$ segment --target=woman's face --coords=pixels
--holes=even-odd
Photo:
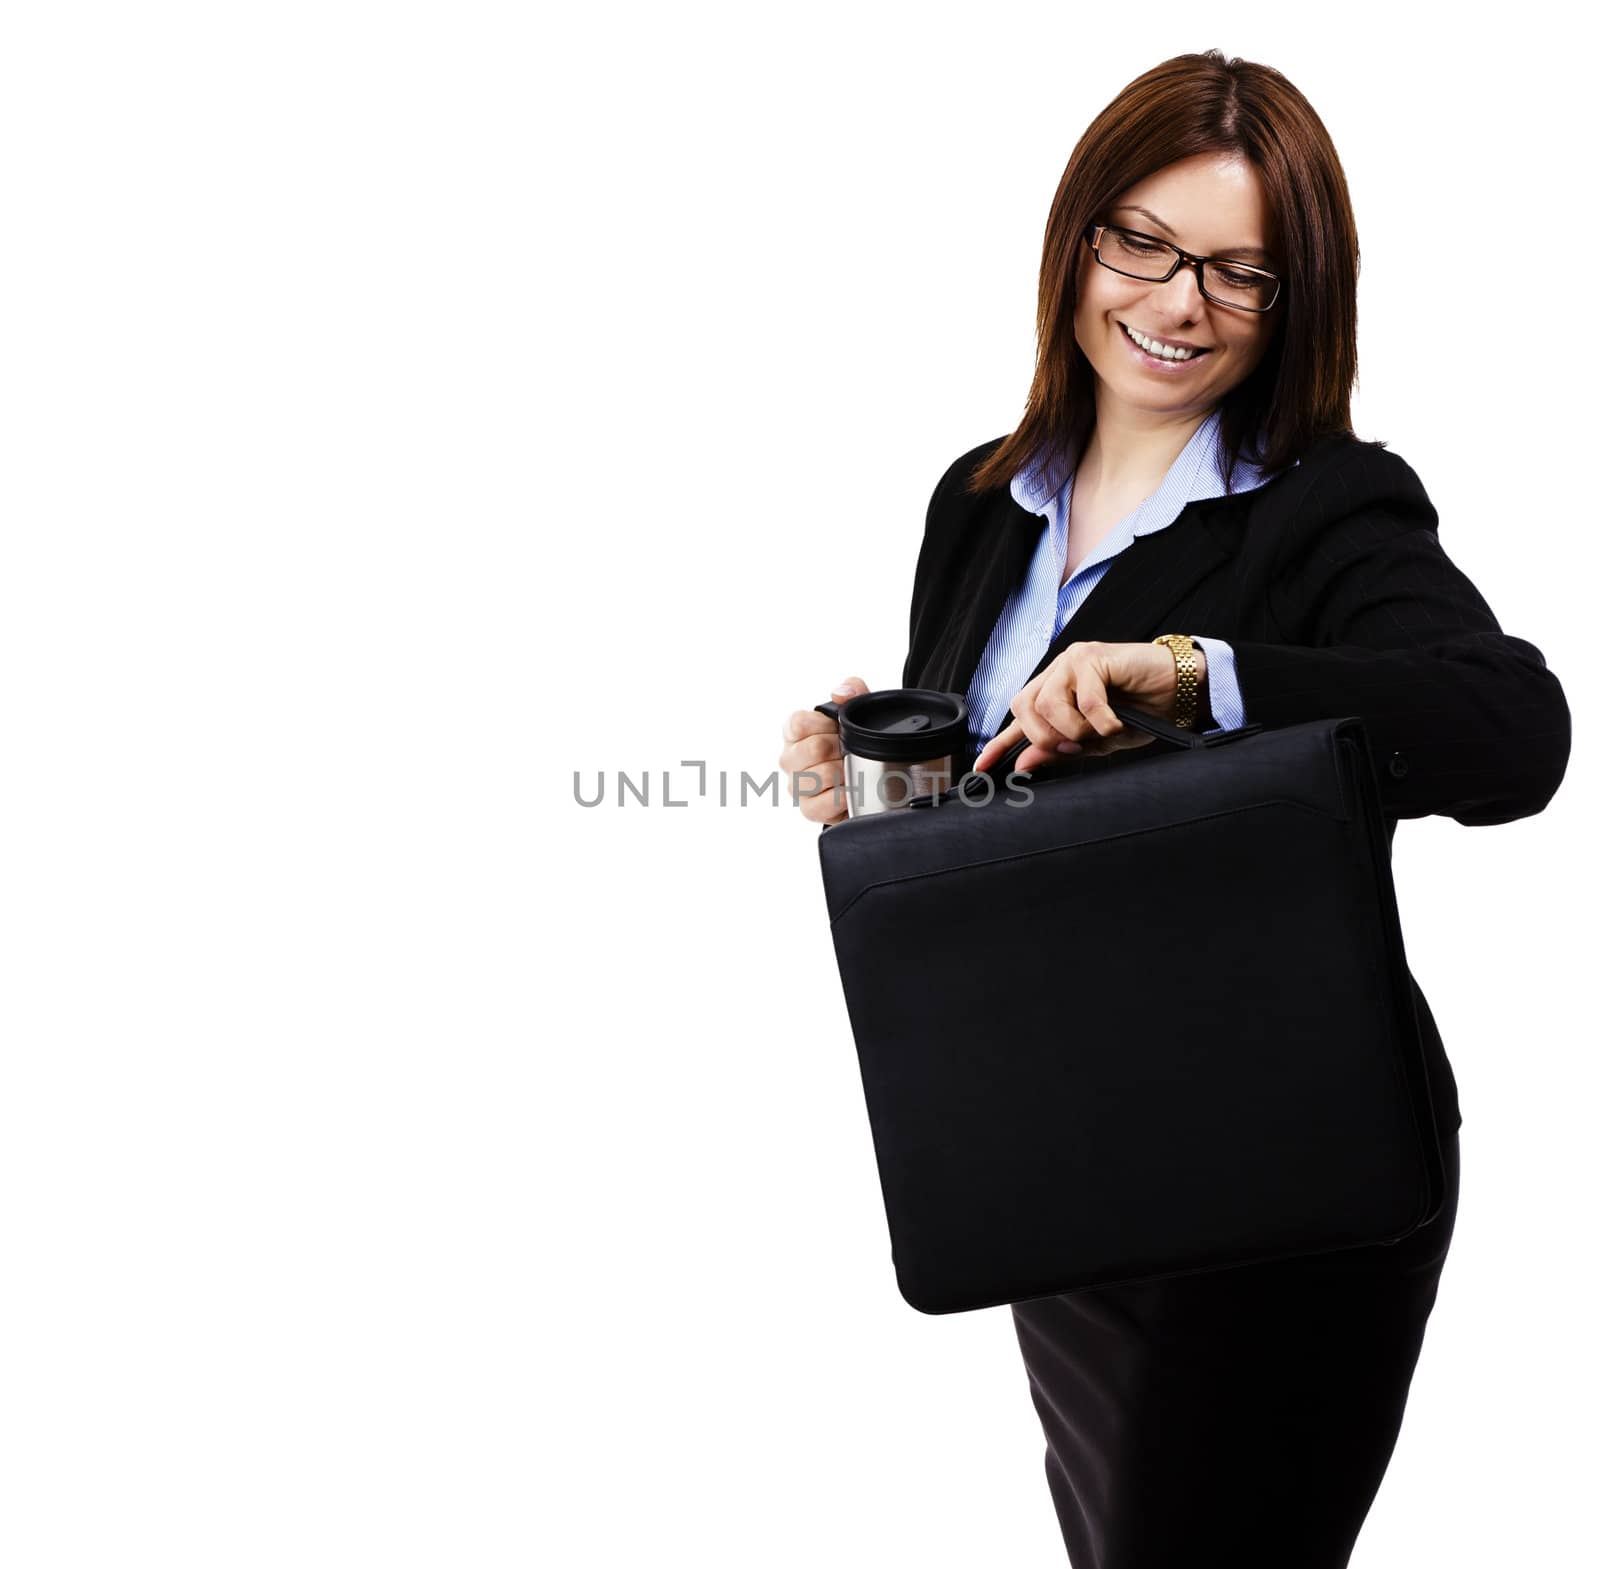
[[[1097,413],[1140,412],[1173,416],[1206,414],[1258,366],[1285,311],[1283,296],[1266,312],[1248,312],[1215,303],[1200,293],[1194,268],[1184,265],[1164,284],[1119,275],[1089,256],[1081,275],[1074,325],[1076,340],[1097,373]],[[1167,240],[1196,255],[1232,258],[1282,272],[1282,259],[1271,250],[1270,217],[1258,175],[1250,162],[1227,154],[1203,154],[1171,164],[1122,193],[1101,220]],[[1130,340],[1123,326],[1155,339],[1207,349],[1183,367],[1154,363]]]

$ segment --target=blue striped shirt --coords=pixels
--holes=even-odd
[[[1116,525],[1064,583],[1073,465],[1030,465],[1012,479],[1011,494],[1018,504],[1045,520],[1025,579],[1009,596],[978,664],[967,696],[971,742],[975,752],[997,733],[1013,699],[1030,680],[1040,659],[1109,567],[1134,538],[1168,527],[1191,501],[1225,495],[1220,410],[1215,411],[1196,429],[1155,492]],[[1209,702],[1216,724],[1206,735],[1241,727],[1247,722],[1229,643],[1194,633],[1194,640],[1205,652]],[[1262,471],[1241,458],[1234,470],[1234,494],[1254,489],[1266,481]]]

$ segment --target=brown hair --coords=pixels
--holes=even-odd
[[[1123,191],[1172,163],[1204,152],[1242,154],[1258,172],[1275,232],[1266,241],[1281,254],[1283,296],[1273,308],[1286,312],[1260,365],[1222,400],[1221,436],[1230,488],[1234,461],[1245,452],[1271,474],[1291,466],[1312,442],[1326,435],[1351,436],[1350,393],[1357,375],[1356,296],[1359,250],[1352,206],[1340,161],[1324,124],[1299,90],[1276,69],[1211,51],[1174,56],[1129,83],[1087,128],[1072,153],[1052,203],[1046,230],[1039,286],[1036,367],[1022,422],[971,475],[965,488],[973,493],[1003,485],[1030,460],[1084,451],[1095,420],[1094,371],[1075,339],[1074,319],[1081,269],[1094,263],[1083,235]]]

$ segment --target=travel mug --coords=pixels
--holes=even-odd
[[[836,720],[840,728],[847,810],[850,818],[901,808],[916,795],[941,793],[950,787],[967,746],[967,706],[964,698],[952,693],[913,688],[861,693],[843,701],[815,705],[817,710]]]

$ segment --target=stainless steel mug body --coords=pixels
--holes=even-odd
[[[950,755],[919,762],[905,763],[862,757],[844,752],[844,786],[848,814],[853,817],[900,808],[915,795],[941,793],[953,784],[956,758]]]

